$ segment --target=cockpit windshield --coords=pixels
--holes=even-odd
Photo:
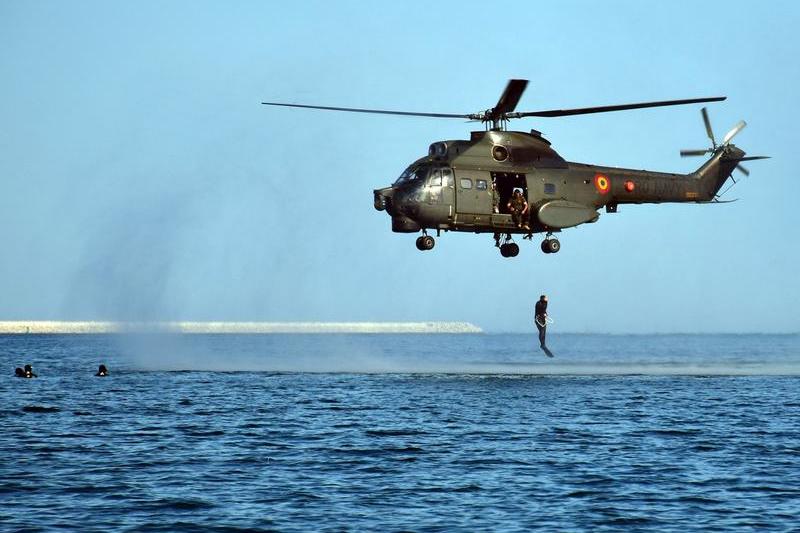
[[[396,181],[393,185],[396,186],[402,185],[420,180],[421,181],[427,177],[429,172],[429,166],[418,164],[416,165],[412,165],[407,168]]]

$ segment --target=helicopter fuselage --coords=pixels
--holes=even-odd
[[[432,144],[428,155],[413,162],[392,186],[373,191],[375,209],[384,210],[392,217],[392,231],[408,233],[430,230],[444,231],[489,232],[506,235],[509,240],[512,234],[553,233],[565,228],[598,221],[598,209],[605,207],[607,212],[615,212],[619,204],[678,202],[710,202],[744,153],[733,145],[727,152],[714,154],[700,169],[688,175],[618,168],[565,161],[537,131],[528,132],[490,131],[473,132],[470,140],[443,141]],[[514,190],[520,190],[528,205],[524,227],[519,227],[510,214],[510,201]]]
[[[520,252],[511,235],[523,233],[529,239],[535,233],[547,233],[541,249],[546,253],[557,253],[560,248],[559,240],[550,237],[553,232],[599,220],[598,208],[605,207],[607,212],[615,212],[619,204],[678,202],[706,203],[719,200],[719,191],[735,168],[748,175],[739,162],[768,158],[764,156],[744,157],[744,152],[729,142],[747,124],[741,120],[723,138],[721,144],[716,144],[706,108],[700,110],[712,147],[700,150],[681,150],[681,156],[712,155],[699,169],[689,174],[677,174],[574,163],[565,161],[535,129],[530,132],[507,131],[508,121],[532,117],[549,118],[723,101],[725,96],[708,97],[532,111],[515,111],[528,83],[526,79],[510,79],[494,107],[475,113],[440,113],[272,102],[261,102],[265,105],[330,111],[480,121],[488,130],[473,132],[469,140],[442,141],[431,144],[428,155],[411,164],[392,185],[374,191],[374,207],[391,215],[393,232],[407,233],[422,232],[416,243],[418,250],[431,250],[436,240],[426,232],[431,229],[438,231],[493,232],[496,245],[504,257],[514,257]]]

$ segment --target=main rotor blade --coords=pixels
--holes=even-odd
[[[683,157],[690,156],[702,156],[709,152],[707,151],[709,150],[681,150],[679,154]]]
[[[746,176],[749,176],[750,174],[749,170],[747,168],[740,164],[738,164],[735,168],[739,170],[741,172]]]
[[[492,110],[493,114],[497,116],[514,111],[520,99],[528,84],[528,80],[520,79],[511,79],[508,83],[503,93],[495,106]]]
[[[367,109],[323,106],[297,104],[293,104],[270,102],[262,102],[262,104],[267,105],[288,107],[314,109],[351,112],[378,114],[400,115],[407,116],[417,116],[439,118],[451,118],[474,119],[480,120],[481,116],[473,114],[458,114],[428,113]]]
[[[587,114],[618,111],[633,109],[656,107],[680,105],[707,102],[723,101],[727,97],[715,97],[677,100],[658,101],[630,104],[603,106],[571,109],[508,113],[506,118],[520,118],[532,116],[543,117],[555,117]]]
[[[708,137],[710,138],[713,147],[716,148],[716,142],[713,133],[709,117],[707,111],[707,107],[702,107],[701,112],[707,133]]]
[[[746,125],[746,121],[741,120],[724,136],[722,143],[723,145],[728,144]]]

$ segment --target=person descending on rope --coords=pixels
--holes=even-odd
[[[547,305],[548,303],[547,296],[543,294],[535,305],[535,323],[539,333],[540,348],[545,351],[546,355],[553,357],[546,345],[545,342],[547,322],[548,318],[547,311]]]

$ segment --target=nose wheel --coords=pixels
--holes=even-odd
[[[416,246],[418,250],[423,251],[427,251],[433,249],[435,245],[435,239],[431,236],[425,234],[417,238],[416,242]]]

